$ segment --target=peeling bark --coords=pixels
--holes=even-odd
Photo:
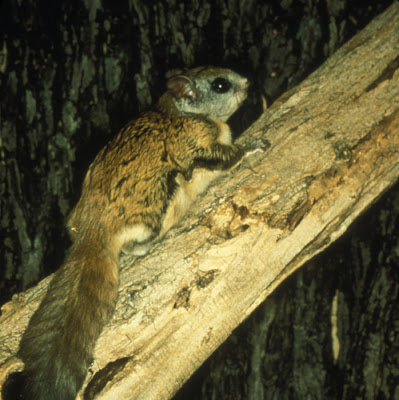
[[[119,3],[102,0],[79,0],[57,4],[52,1],[29,2],[4,0],[0,4],[0,190],[0,235],[2,242],[0,248],[0,304],[9,299],[13,293],[24,290],[57,268],[69,243],[64,227],[64,219],[77,199],[84,172],[102,145],[130,119],[153,102],[155,96],[163,91],[163,75],[169,69],[189,64],[222,64],[252,77],[256,88],[270,100],[299,82],[319,63],[362,26],[370,16],[388,5],[390,0],[365,3],[358,7],[349,1],[312,0],[284,1],[279,3],[227,0],[218,0],[210,3],[161,1],[155,2],[136,0]],[[247,109],[253,122],[253,108],[251,104]]]
[[[269,149],[252,152],[226,177],[211,188],[197,203],[191,214],[145,257],[133,265],[125,262],[122,267],[118,306],[113,320],[100,337],[92,370],[89,375],[85,398],[111,399],[120,398],[162,399],[170,397],[195,370],[262,301],[295,270],[338,238],[358,216],[396,182],[399,176],[399,91],[398,52],[399,8],[393,5],[334,55],[304,82],[286,94],[251,127],[238,141],[244,145],[268,141]],[[20,335],[45,292],[49,278],[4,306],[0,322],[1,361],[15,355]]]

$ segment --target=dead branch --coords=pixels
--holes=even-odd
[[[394,4],[338,51],[302,84],[289,92],[259,119],[240,139],[241,144],[248,145],[261,140],[269,142],[269,149],[250,152],[241,163],[209,189],[208,193],[199,200],[189,216],[143,259],[122,267],[119,299],[115,316],[98,341],[95,360],[86,382],[85,398],[110,399],[169,399],[181,385],[251,312],[290,274],[338,238],[359,215],[399,178],[399,6]],[[34,288],[18,296],[3,307],[0,322],[0,362],[8,361],[3,367],[1,376],[5,379],[8,373],[21,369],[18,360],[9,360],[16,352],[21,335],[30,317],[45,293],[49,281],[48,277]]]

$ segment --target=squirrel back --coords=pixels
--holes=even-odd
[[[30,321],[21,341],[19,355],[25,364],[28,398],[34,400],[73,400],[81,387],[93,357],[95,344],[104,326],[111,319],[115,306],[119,283],[118,260],[121,252],[127,249],[134,254],[143,255],[149,250],[155,239],[163,235],[180,219],[199,193],[204,190],[211,179],[211,171],[230,167],[242,156],[242,150],[232,143],[230,129],[225,122],[243,102],[247,95],[248,83],[246,79],[228,69],[201,67],[189,70],[173,70],[167,74],[167,89],[153,109],[127,124],[114,139],[100,151],[90,166],[83,184],[81,197],[68,218],[68,226],[73,242],[62,267],[56,272],[45,297]]]

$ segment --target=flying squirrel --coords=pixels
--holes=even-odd
[[[167,90],[151,109],[126,125],[99,153],[91,164],[84,180],[80,199],[68,218],[67,224],[72,240],[63,265],[54,275],[46,295],[31,319],[21,341],[18,355],[25,364],[26,388],[27,398],[34,400],[74,400],[81,387],[93,358],[95,344],[104,326],[112,317],[116,303],[119,283],[118,261],[120,254],[128,248],[130,253],[140,256],[147,253],[155,240],[161,237],[180,220],[197,196],[205,190],[214,176],[213,171],[227,168],[235,164],[243,155],[243,150],[232,143],[232,134],[226,121],[238,108],[246,98],[249,84],[247,79],[228,69],[209,67],[199,67],[188,70],[173,70],[167,73]]]

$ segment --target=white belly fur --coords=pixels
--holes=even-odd
[[[198,168],[193,171],[191,179],[188,182],[181,174],[177,174],[176,181],[178,188],[168,207],[167,211],[164,217],[160,234],[160,238],[173,226],[179,222],[198,196],[205,191],[212,181],[218,177],[221,173],[221,171],[214,171],[203,168]],[[219,129],[219,133],[218,142],[225,145],[232,145],[232,137],[230,127],[225,123],[219,120],[212,119],[217,125]]]
[[[174,196],[171,201],[164,217],[160,234],[161,237],[174,225],[178,223],[182,218],[198,196],[206,190],[209,185],[222,171],[212,171],[204,168],[194,169],[191,180],[190,181],[186,181],[183,176],[179,174],[176,178],[176,180],[179,186]]]

